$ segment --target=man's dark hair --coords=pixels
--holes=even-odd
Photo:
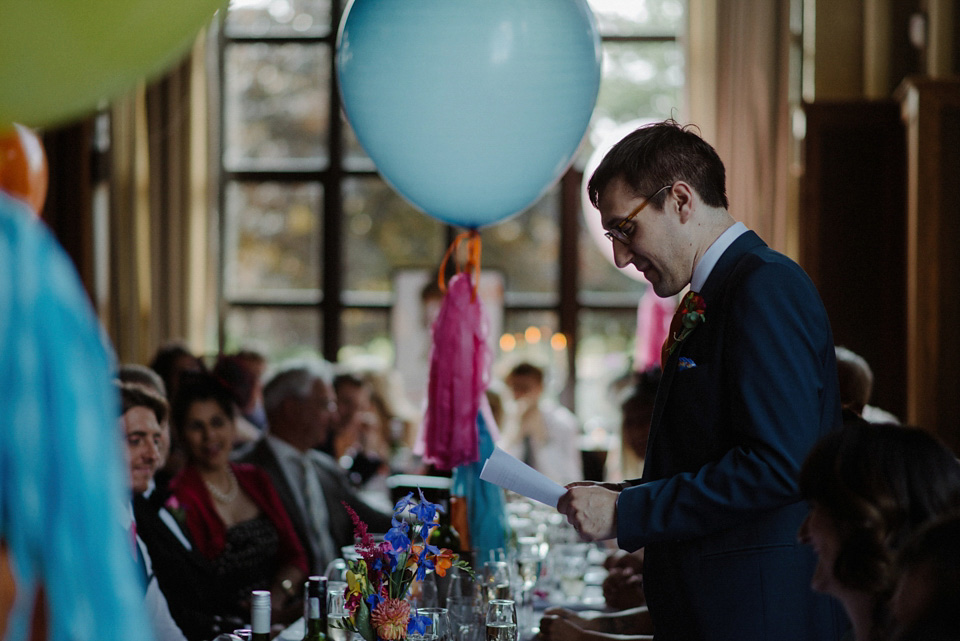
[[[367,385],[364,379],[358,375],[353,373],[342,373],[335,376],[332,383],[335,393],[339,394],[342,389],[346,387],[361,388]]]
[[[116,381],[116,386],[120,393],[121,401],[121,416],[134,407],[145,407],[154,413],[158,424],[162,425],[166,418],[169,410],[166,400],[158,394],[145,386],[135,383],[128,383]]]
[[[194,402],[213,401],[218,405],[225,415],[232,419],[235,415],[233,397],[225,385],[213,375],[205,372],[185,372],[181,379],[179,389],[171,404],[171,423],[178,433],[182,433],[190,407]]]
[[[154,390],[159,395],[166,399],[167,395],[165,383],[159,374],[152,369],[146,366],[138,364],[122,364],[118,369],[117,376],[118,380],[122,383],[136,384]]]
[[[530,377],[536,380],[538,384],[543,384],[544,377],[544,373],[543,369],[529,362],[521,362],[514,367],[510,372],[507,377],[508,380],[514,377]]]
[[[681,180],[691,185],[707,206],[729,208],[725,187],[725,169],[716,151],[698,135],[692,131],[690,125],[682,126],[672,119],[663,122],[642,126],[626,136],[608,152],[594,172],[588,184],[589,197],[594,206],[598,208],[601,194],[613,180],[620,176],[637,196],[649,197],[663,187]],[[655,207],[662,208],[666,195],[660,194],[650,202]]]

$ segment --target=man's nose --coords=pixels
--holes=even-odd
[[[160,459],[160,449],[159,444],[151,440],[148,445],[145,455],[148,460],[152,462]]]
[[[618,241],[613,241],[613,251],[615,264],[621,269],[629,265],[633,258],[633,253],[627,245]]]

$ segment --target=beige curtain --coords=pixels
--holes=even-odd
[[[788,94],[789,68],[789,11],[787,2],[757,2],[753,0],[690,0],[690,26],[687,46],[689,65],[691,121],[704,123],[704,136],[714,144],[727,169],[727,188],[731,214],[756,232],[771,246],[786,252],[788,239],[788,182],[790,138]]]
[[[210,188],[208,179],[206,78],[204,61],[206,48],[205,38],[199,39],[190,56],[159,79],[115,103],[111,111],[110,300],[108,318],[104,319],[121,362],[147,363],[158,346],[169,339],[185,340],[197,353],[204,350],[205,319],[212,260],[208,248],[208,211]]]

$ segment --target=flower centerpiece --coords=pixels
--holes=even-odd
[[[414,501],[412,491],[395,505],[391,529],[384,535],[384,541],[377,544],[369,533],[366,525],[349,506],[345,506],[354,524],[358,559],[347,560],[347,585],[345,599],[348,616],[344,621],[344,627],[359,634],[367,641],[398,641],[413,633],[424,634],[429,618],[411,613],[411,607],[407,600],[414,582],[422,581],[430,570],[442,578],[450,567],[457,567],[471,573],[469,566],[450,550],[438,548],[427,543],[431,531],[438,526],[438,514],[444,508],[426,500],[420,490],[420,501]]]

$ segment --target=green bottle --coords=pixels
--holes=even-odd
[[[461,537],[452,524],[448,501],[441,501],[441,505],[445,508],[439,514],[438,526],[433,529],[430,534],[428,539],[428,543],[437,547],[448,549],[455,553],[460,553],[462,549]]]
[[[251,606],[251,624],[252,632],[251,641],[270,641],[271,613],[271,596],[269,591],[263,590],[254,590],[252,593]]]
[[[327,629],[327,607],[326,603],[327,579],[323,576],[310,576],[305,584],[305,633],[302,641],[325,641]]]

